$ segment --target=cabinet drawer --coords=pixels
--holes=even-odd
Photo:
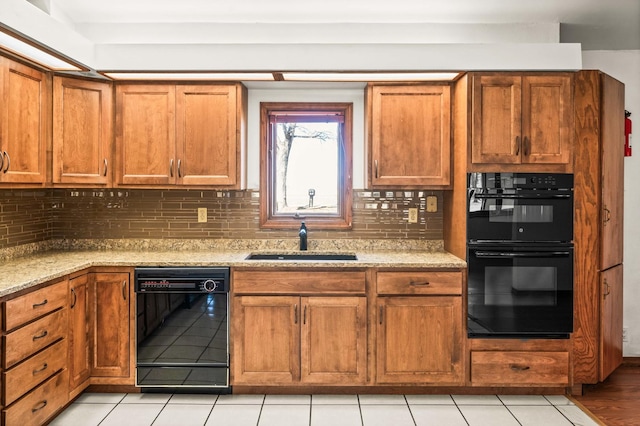
[[[335,272],[318,272],[306,270],[281,272],[261,271],[234,271],[232,282],[232,289],[235,294],[316,294],[320,293],[347,294],[364,294],[366,280],[364,271]]]
[[[67,349],[66,340],[62,340],[34,356],[22,363],[7,371],[3,372],[3,390],[4,406],[8,405],[39,384],[56,372],[64,368],[67,355]]]
[[[16,403],[3,411],[4,425],[41,425],[68,402],[68,374],[66,369],[52,377],[36,388]]]
[[[524,386],[528,385],[545,386],[556,386],[561,385],[565,386],[569,384],[569,352],[521,352],[483,351],[472,351],[471,356],[471,381],[473,386]]]
[[[11,330],[66,305],[68,287],[66,280],[29,293],[6,302],[4,314],[5,316],[5,330]]]
[[[423,295],[437,294],[440,295],[462,295],[462,272],[458,271],[454,272],[425,272],[417,271],[415,272],[378,272],[376,281],[378,294]]]
[[[62,309],[44,317],[4,336],[5,357],[3,367],[6,369],[23,360],[54,342],[66,336],[68,325],[68,314],[67,309]]]

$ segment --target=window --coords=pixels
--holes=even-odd
[[[312,229],[338,229],[351,227],[352,117],[352,103],[261,103],[261,201],[260,216],[261,226],[267,228],[298,228],[302,220]]]

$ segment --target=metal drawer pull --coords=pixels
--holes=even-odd
[[[430,282],[426,281],[412,281],[408,284],[411,286],[429,286],[430,284]]]
[[[45,364],[39,369],[33,370],[32,374],[35,376],[37,374],[44,371],[48,368],[48,364],[47,363],[43,363]]]
[[[511,365],[510,366],[511,370],[516,371],[525,371],[530,369],[530,367],[529,366],[525,366],[513,364]]]
[[[47,405],[47,400],[42,400],[44,401],[39,402],[38,406],[37,406],[31,410],[32,412],[33,413],[34,413],[46,407]]]
[[[40,334],[41,335],[33,336],[32,340],[34,341],[45,337],[48,335],[48,331],[46,330],[45,330]]]
[[[48,299],[44,299],[42,302],[33,304],[32,306],[35,310],[35,308],[43,306],[47,304],[48,303]]]

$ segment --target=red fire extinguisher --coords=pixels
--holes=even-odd
[[[625,111],[625,156],[631,156],[632,154],[631,138],[632,128],[632,122],[630,118],[631,114],[632,113],[626,110]]]

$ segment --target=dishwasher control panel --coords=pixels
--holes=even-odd
[[[139,293],[153,292],[212,293],[228,293],[229,289],[229,267],[140,267],[135,269],[135,291]]]

